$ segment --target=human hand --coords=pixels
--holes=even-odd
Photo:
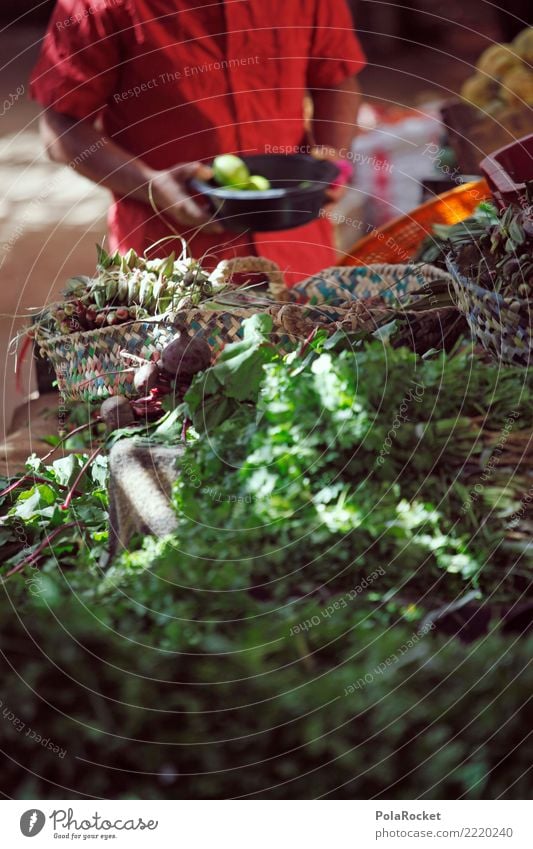
[[[149,193],[157,210],[170,216],[180,224],[190,228],[196,228],[206,233],[216,234],[224,231],[219,223],[212,220],[213,214],[200,204],[189,194],[187,184],[190,179],[196,177],[208,181],[212,176],[212,169],[198,162],[180,164],[168,170],[154,172],[149,183]]]
[[[318,159],[326,159],[333,162],[339,169],[339,176],[326,188],[326,194],[327,202],[326,209],[332,206],[339,201],[344,195],[353,175],[353,168],[351,164],[344,159],[340,157],[338,152],[333,148],[322,146],[315,146],[311,152],[314,157]]]

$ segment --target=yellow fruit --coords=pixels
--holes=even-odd
[[[487,105],[483,107],[484,114],[491,117],[497,117],[506,107],[506,103],[500,99],[496,98],[491,100]]]
[[[523,60],[529,63],[533,63],[533,27],[525,29],[518,34],[513,41],[512,45],[515,51],[520,57]]]
[[[524,67],[513,69],[506,74],[501,82],[500,96],[510,105],[528,104],[529,106],[533,106],[533,72],[529,71]]]
[[[480,57],[477,64],[477,69],[483,73],[495,78],[500,79],[511,69],[522,64],[519,56],[516,52],[511,44],[494,44],[483,52]]]
[[[474,105],[480,107],[484,107],[494,99],[498,91],[499,87],[497,83],[484,74],[478,73],[465,81],[461,89],[461,95],[465,100]]]

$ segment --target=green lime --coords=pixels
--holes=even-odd
[[[265,191],[271,188],[271,185],[268,179],[263,176],[259,175],[251,175],[247,187],[249,190],[260,191]]]
[[[245,188],[250,178],[250,174],[246,165],[239,157],[229,154],[226,154],[215,157],[213,164],[214,177],[218,185],[238,188],[240,187]]]

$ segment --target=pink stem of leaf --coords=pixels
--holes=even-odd
[[[16,384],[16,389],[18,393],[22,393],[22,367],[29,349],[34,344],[34,337],[27,333],[22,344],[20,355],[17,359],[15,372]]]
[[[48,459],[70,438],[74,435],[94,425],[96,420],[94,420],[77,427],[62,438],[60,440],[57,445],[53,446],[51,450],[40,460],[44,462]],[[0,498],[8,494],[22,484],[34,478],[33,473],[28,473],[19,479],[0,492]]]
[[[57,528],[46,537],[36,550],[18,564],[6,574],[6,578],[22,570],[23,568],[39,558],[42,554],[45,548],[63,531],[73,527],[77,526],[78,522],[70,522]]]
[[[26,482],[27,479],[34,483],[40,483],[54,486],[61,490],[68,490],[67,486],[58,483],[36,475],[30,474],[16,481],[0,493],[0,496],[6,495]],[[77,495],[83,494],[79,491],[76,491]]]
[[[97,447],[90,455],[78,474],[71,488],[66,497],[65,502],[61,505],[61,509],[65,510],[69,509],[72,499],[75,495],[76,489],[83,476],[86,472],[96,457],[103,449],[104,445],[102,444]]]
[[[306,353],[309,346],[317,334],[318,330],[318,327],[315,327],[304,341],[304,342],[298,356],[302,357]]]

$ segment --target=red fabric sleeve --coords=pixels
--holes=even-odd
[[[30,96],[45,107],[50,107],[59,112],[81,119],[96,115],[103,108],[116,87],[121,59],[120,42],[120,31],[123,25],[124,11],[122,0],[113,0],[112,4],[105,0],[58,0],[42,45],[40,57],[32,73],[30,83]]]
[[[315,0],[315,20],[314,35],[307,69],[307,82],[309,89],[330,87],[340,83],[349,77],[358,74],[366,64],[366,59],[359,41],[354,31],[352,16],[344,0],[336,0],[330,3],[323,0]]]

